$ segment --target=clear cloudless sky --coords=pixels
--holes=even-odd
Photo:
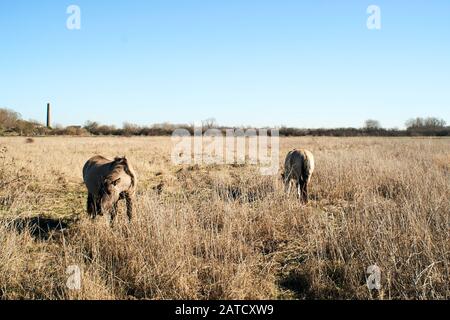
[[[51,101],[53,108],[53,121],[64,125],[83,124],[87,119],[120,126],[124,121],[145,124],[165,122],[190,123],[213,117],[222,125],[321,127],[361,126],[367,118],[378,119],[384,127],[402,127],[408,118],[419,116],[436,116],[450,122],[450,0],[440,0],[303,1],[295,0],[76,0],[69,1],[48,0],[0,0],[0,106],[19,111],[24,118],[45,121],[45,104]],[[81,8],[81,30],[66,29],[67,7],[73,3]],[[381,30],[367,30],[367,6],[373,4],[381,8]]]

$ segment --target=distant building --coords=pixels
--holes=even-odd
[[[73,126],[68,126],[65,128],[69,130],[71,129],[78,130],[82,129],[82,126],[76,125],[71,125]]]
[[[46,125],[47,123],[47,128],[51,128],[51,107],[50,103],[47,103],[47,120]]]

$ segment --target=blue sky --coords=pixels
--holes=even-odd
[[[349,1],[227,0],[79,0],[67,1],[45,0],[36,1],[2,0],[0,4],[0,107],[8,107],[21,113],[23,118],[44,121],[47,100],[53,104],[53,121],[64,125],[81,124],[90,119],[103,123],[121,125],[123,121],[145,124],[164,122],[189,123],[213,117],[221,124],[230,125],[321,127],[361,126],[366,118],[378,119],[384,127],[402,127],[407,119],[416,116],[437,116],[450,122],[450,0]],[[81,30],[66,29],[67,7],[73,3],[81,8]],[[381,8],[381,30],[367,30],[367,7],[373,3]]]

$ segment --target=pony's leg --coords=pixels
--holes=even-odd
[[[93,195],[90,193],[88,193],[87,204],[87,210],[88,214],[91,218],[95,218],[95,213],[96,211],[94,199]]]
[[[304,182],[302,188],[302,199],[305,204],[308,204],[308,183],[306,182]]]
[[[101,199],[97,197],[95,197],[94,200],[94,212],[95,216],[100,215],[102,215],[103,211],[102,213],[101,204]]]
[[[284,183],[285,193],[291,194],[290,193],[291,189],[290,176],[288,175],[287,174],[284,178]]]
[[[127,193],[128,194],[125,194],[126,205],[127,209],[127,215],[130,222],[131,222],[133,215],[133,197]]]
[[[301,199],[302,199],[302,194],[303,184],[301,180],[297,180],[296,182],[297,194],[298,198]]]
[[[115,203],[112,207],[111,211],[110,212],[110,222],[112,228],[114,226],[114,222],[117,214],[118,208],[117,203]]]
[[[286,180],[285,179],[284,184],[285,193],[288,193],[289,195],[290,191],[290,182]]]

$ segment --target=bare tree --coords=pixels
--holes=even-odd
[[[87,120],[83,128],[87,130],[87,131],[91,133],[95,133],[97,130],[99,126],[99,124],[98,122]]]
[[[365,121],[364,129],[365,128],[367,130],[376,130],[381,129],[381,125],[379,121],[371,119],[369,119]]]
[[[123,131],[124,135],[129,136],[135,135],[139,134],[140,128],[138,125],[126,122],[123,125]]]
[[[430,117],[425,119],[425,126],[428,128],[444,128],[446,125],[446,121],[442,119],[439,119],[434,117]]]
[[[446,121],[442,119],[431,117],[426,118],[416,117],[418,118],[411,119],[406,122],[406,126],[408,130],[415,129],[435,129],[444,128],[446,125]]]
[[[204,130],[213,129],[218,127],[218,125],[215,118],[209,118],[207,119],[202,121],[202,126]]]
[[[0,108],[0,127],[2,127],[6,129],[10,129],[15,127],[17,123],[17,121],[21,119],[21,115],[18,113],[12,110],[3,108]]]

